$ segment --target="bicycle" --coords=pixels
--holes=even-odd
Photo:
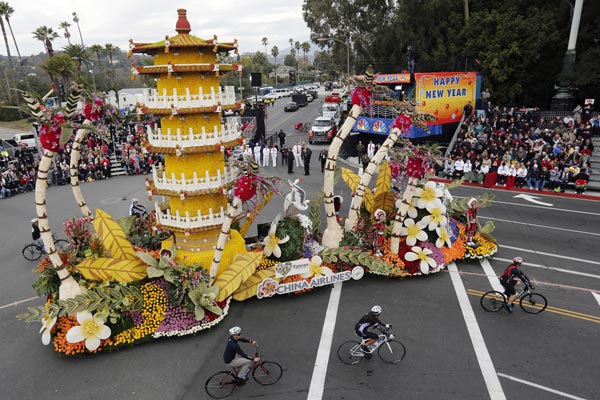
[[[40,259],[43,255],[47,254],[44,246],[37,243],[32,243],[25,246],[22,250],[22,254],[25,259],[29,261],[36,261]],[[68,241],[63,239],[59,239],[54,241],[55,246],[58,251],[65,252],[69,251],[69,245]]]
[[[387,364],[397,364],[405,358],[406,354],[406,348],[403,343],[396,340],[395,336],[391,331],[391,324],[388,329],[384,326],[378,325],[376,327],[381,333],[375,343],[371,345],[368,352],[361,349],[368,339],[364,339],[360,342],[356,341],[348,341],[343,343],[338,347],[337,354],[338,358],[344,363],[348,365],[353,365],[357,364],[364,359],[371,359],[376,349],[379,357]]]
[[[519,304],[522,310],[530,314],[538,314],[545,310],[547,306],[547,299],[542,295],[533,291],[535,288],[531,285],[526,285],[524,289],[517,293],[515,300],[519,300]],[[508,299],[505,293],[503,293],[496,291],[489,291],[482,295],[480,302],[483,309],[489,312],[496,312],[507,306]]]
[[[208,395],[213,398],[223,398],[228,396],[237,388],[245,385],[246,381],[239,378],[238,373],[238,368],[234,367],[228,371],[221,371],[214,374],[208,378],[205,384],[205,389]],[[255,345],[255,352],[254,359],[258,359],[258,361],[253,360],[250,369],[249,374],[251,373],[254,380],[261,385],[271,385],[279,381],[283,373],[283,369],[279,363],[272,361],[266,361],[259,358],[258,345]]]

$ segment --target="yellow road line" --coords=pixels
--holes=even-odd
[[[547,306],[546,311],[557,314],[579,319],[591,322],[600,323],[600,317],[592,315],[582,313],[570,310],[559,308],[551,306]],[[481,297],[485,292],[471,289],[467,289],[467,293],[471,295]],[[528,307],[535,308],[542,308],[537,306],[530,306]]]

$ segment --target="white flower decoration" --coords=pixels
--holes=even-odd
[[[51,331],[57,320],[57,317],[49,318],[47,316],[42,319],[42,326],[40,330],[40,333],[42,333],[42,343],[47,346],[50,342],[51,336]]]
[[[434,201],[427,203],[426,208],[430,214],[424,217],[421,221],[426,225],[428,225],[428,230],[432,231],[438,226],[445,226],[447,223],[446,211],[446,207],[442,203],[440,199],[435,199]]]
[[[323,276],[328,276],[333,275],[333,271],[330,268],[322,266],[322,258],[319,256],[313,256],[309,261],[309,270],[307,273],[300,275],[304,278],[316,277]]]
[[[443,247],[445,243],[448,247],[452,246],[450,235],[445,227],[441,226],[440,226],[436,228],[436,232],[438,236],[438,238],[435,243],[436,247],[439,248]]]
[[[426,248],[422,248],[418,246],[413,246],[410,252],[406,252],[404,258],[408,261],[413,261],[420,260],[420,269],[423,274],[428,274],[430,269],[436,269],[437,265],[436,261],[432,258],[428,256],[433,253],[430,249]]]
[[[417,208],[424,209],[428,203],[442,197],[443,193],[441,189],[437,187],[436,183],[432,181],[428,181],[422,188],[416,188],[414,196],[419,198],[417,202]]]
[[[281,256],[281,250],[279,244],[286,243],[289,239],[289,235],[282,239],[278,238],[276,234],[277,225],[279,221],[281,215],[279,213],[271,225],[268,236],[263,240],[264,248],[263,253],[268,257],[272,255],[271,254],[278,258],[282,257]]]
[[[91,312],[85,311],[77,313],[77,320],[80,325],[71,328],[67,333],[66,338],[69,343],[77,343],[85,340],[85,346],[90,351],[96,350],[99,346],[101,340],[106,339],[111,336],[111,331],[109,327],[105,325],[103,320],[96,316],[92,316]]]
[[[423,229],[425,228],[426,224],[421,221],[417,223],[411,218],[406,218],[403,223],[404,226],[401,228],[400,235],[406,237],[406,242],[409,246],[413,246],[416,244],[417,240],[422,241],[426,241],[428,238],[427,233]]]
[[[418,215],[418,211],[415,206],[415,201],[416,203],[415,197],[411,198],[411,201],[407,210],[407,215],[411,218],[415,219]],[[395,205],[397,209],[401,209],[400,208],[402,204],[402,198],[398,198],[396,201]]]

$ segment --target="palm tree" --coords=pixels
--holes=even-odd
[[[101,56],[101,55],[104,51],[104,47],[98,44],[93,44],[95,45],[90,46],[89,50],[95,54],[97,58],[100,68],[102,67]]]
[[[3,16],[6,20],[13,39],[18,56],[20,65],[23,65],[23,61],[13,32],[12,27],[10,23],[10,18],[14,12],[14,10],[8,3],[4,2],[5,6],[0,6],[0,10],[1,10],[0,16]]]
[[[54,51],[52,45],[53,40],[59,37],[59,34],[54,31],[51,27],[43,26],[39,26],[33,33],[34,38],[41,41],[44,45],[49,58],[52,58],[54,55]]]
[[[262,45],[265,47],[265,55],[267,55],[267,46],[269,42],[267,37],[263,37],[261,40]]]
[[[108,55],[110,64],[110,74],[111,82],[115,83],[114,82],[114,72],[113,57],[113,53],[115,53],[118,49],[119,48],[109,43],[107,44],[106,44],[104,48],[104,52]]]
[[[71,44],[70,39],[70,33],[68,29],[71,25],[68,21],[64,21],[60,23],[59,28],[60,28],[64,30],[64,36],[67,40],[69,45]]]
[[[49,58],[38,66],[49,75],[55,87],[60,87],[61,85],[65,88],[69,87],[70,80],[74,75],[76,66],[74,62],[68,54],[64,53],[61,53]],[[59,92],[58,94],[61,101],[66,101],[66,98]]]
[[[277,66],[278,66],[276,62],[277,62],[277,58],[279,54],[279,50],[277,46],[273,46],[271,50],[271,54],[273,57],[275,61],[275,84],[277,84]]]
[[[301,50],[301,45],[299,41],[295,41],[293,46],[296,51],[295,54],[295,58],[297,54],[298,56],[299,58],[300,48]],[[296,58],[296,71],[297,79],[300,79],[300,73],[298,65],[298,61]]]
[[[307,61],[307,60],[306,56],[308,52],[309,52],[311,47],[309,43],[305,41],[301,45],[304,56],[304,62],[306,67]]]
[[[64,47],[63,46],[63,51],[68,54],[70,58],[76,62],[78,74],[81,75],[81,64],[85,62],[89,62],[90,58],[89,54],[87,50],[83,45],[79,44],[70,44]]]
[[[9,64],[12,70],[12,57],[11,59],[10,49],[8,41],[7,34],[5,29],[4,20],[1,16],[5,16],[7,12],[7,8],[10,7],[7,2],[0,2],[0,28],[1,28],[4,39],[8,57]]]

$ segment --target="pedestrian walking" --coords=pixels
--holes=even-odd
[[[280,130],[278,133],[279,142],[280,144],[280,148],[283,149],[285,145],[285,139],[286,135],[283,130]]]
[[[328,149],[322,149],[320,153],[319,154],[319,159],[321,166],[321,170],[323,174],[324,172],[328,153]]]

